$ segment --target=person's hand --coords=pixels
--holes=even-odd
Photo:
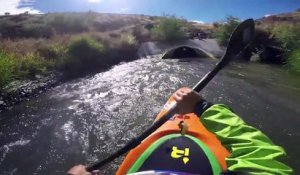
[[[201,95],[189,88],[185,87],[178,90],[173,94],[173,97],[177,103],[177,113],[180,114],[185,114],[194,112],[194,110],[195,106],[198,102],[203,100],[203,98]]]
[[[99,175],[99,171],[98,170],[94,171],[91,173],[87,171],[86,172],[86,167],[83,165],[77,165],[73,167],[67,172],[67,175]]]

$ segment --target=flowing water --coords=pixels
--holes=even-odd
[[[208,59],[170,60],[162,60],[157,57],[138,60],[116,66],[109,70],[98,74],[64,83],[38,97],[14,106],[11,110],[0,113],[0,174],[18,174],[22,175],[39,174],[63,174],[72,166],[79,163],[88,164],[109,155],[146,128],[152,123],[154,118],[172,92],[183,86],[192,86],[207,72],[213,67],[216,62]],[[288,162],[299,174],[300,140],[300,82],[296,77],[292,77],[280,68],[266,65],[234,63],[212,80],[202,93],[207,100],[216,103],[224,103],[230,105],[247,123],[260,129],[268,135],[275,143],[284,147],[288,155]],[[120,158],[101,170],[103,174],[113,174],[123,158]]]

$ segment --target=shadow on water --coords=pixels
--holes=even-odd
[[[89,164],[108,155],[119,148],[125,143],[142,131],[152,123],[154,115],[158,113],[168,97],[177,89],[183,86],[193,86],[206,73],[213,67],[216,62],[208,59],[200,59],[184,61],[172,60],[161,60],[156,57],[151,59],[143,59],[119,65],[105,72],[65,83],[31,101],[21,103],[10,110],[0,113],[0,174],[62,174],[73,165],[78,163]],[[296,171],[300,173],[298,166],[300,153],[298,147],[300,143],[300,121],[299,117],[300,112],[298,108],[300,96],[298,80],[291,77],[279,68],[262,65],[246,65],[235,63],[229,69],[222,72],[214,79],[202,93],[207,100],[217,103],[224,103],[229,105],[248,123],[264,131],[275,143],[284,147],[288,154],[288,162]],[[103,174],[113,174],[123,158],[120,158],[103,169]]]

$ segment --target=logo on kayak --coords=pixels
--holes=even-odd
[[[186,149],[182,150],[179,149],[175,146],[172,147],[171,157],[176,159],[180,158],[184,158],[183,159],[184,164],[187,164],[189,160],[188,155],[189,157],[189,148],[184,148]]]

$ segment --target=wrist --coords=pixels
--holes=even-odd
[[[207,101],[203,99],[198,102],[196,104],[194,108],[194,113],[199,117],[201,117],[202,113],[207,110],[207,109],[213,105],[213,103],[207,102]]]

